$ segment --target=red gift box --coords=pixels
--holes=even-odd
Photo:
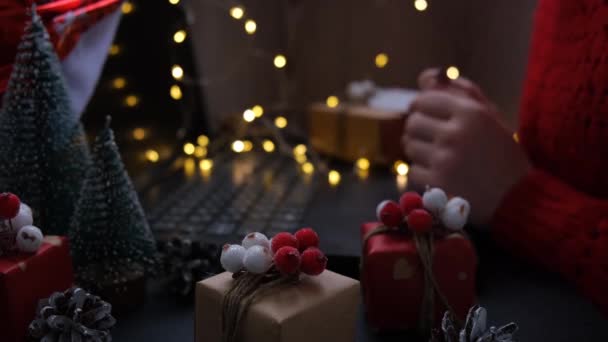
[[[367,320],[372,328],[379,331],[408,330],[418,328],[421,317],[421,307],[426,286],[423,266],[419,258],[415,242],[411,234],[400,232],[387,232],[371,236],[363,247],[361,276]],[[461,234],[456,233],[435,239],[432,268],[439,290],[445,297],[459,319],[464,320],[469,309],[475,302],[475,279],[477,264],[477,258],[472,243]],[[446,309],[436,292],[434,303],[434,325],[439,326]],[[361,228],[362,237],[372,230],[382,225],[381,223],[364,223]]]
[[[54,292],[63,291],[71,287],[73,283],[73,274],[68,242],[65,237],[47,236],[36,254],[19,254],[13,257],[0,257],[0,333],[2,342],[21,342],[25,340],[28,327],[35,316],[39,300],[49,297]]]

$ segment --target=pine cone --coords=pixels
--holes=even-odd
[[[63,292],[55,292],[48,298],[40,301],[37,312],[37,318],[29,325],[29,334],[33,341],[43,341],[47,342],[60,341],[83,341],[108,342],[112,341],[110,329],[117,323],[111,314],[112,308],[110,304],[80,288],[73,288]]]
[[[191,295],[194,291],[196,282],[215,274],[221,271],[218,254],[219,250],[217,246],[212,244],[206,244],[176,237],[165,243],[160,246],[165,274],[169,279],[169,283],[171,291],[185,297]]]
[[[497,328],[493,326],[487,329],[487,313],[485,309],[476,305],[471,308],[468,313],[463,329],[457,329],[458,325],[455,321],[453,316],[448,312],[445,313],[442,321],[441,329],[443,333],[443,338],[444,342],[516,342],[515,334],[519,328],[514,322]]]

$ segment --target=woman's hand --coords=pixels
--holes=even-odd
[[[481,224],[488,223],[507,191],[525,175],[530,167],[527,157],[521,146],[513,140],[512,134],[500,120],[495,107],[472,82],[462,78],[444,83],[437,79],[438,69],[424,71],[419,80],[422,91],[412,103],[404,131],[403,139],[404,149],[412,164],[410,170],[408,181],[414,189],[421,190],[427,185],[440,187],[453,194],[458,194],[471,202],[471,215],[473,223]]]

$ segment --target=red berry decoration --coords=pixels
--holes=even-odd
[[[15,195],[11,193],[5,192],[0,194],[0,219],[4,220],[11,219],[17,216],[20,208],[20,199]]]
[[[299,252],[296,248],[289,246],[283,246],[276,252],[273,258],[276,267],[282,274],[289,275],[297,273],[299,270],[301,262],[301,256]]]
[[[320,274],[326,269],[327,259],[323,252],[317,248],[307,248],[302,254],[301,259],[301,269],[303,273],[314,276]]]
[[[427,211],[423,209],[415,209],[410,212],[407,218],[409,228],[416,233],[426,233],[430,231],[432,227],[433,221],[431,214]]]
[[[377,214],[378,218],[385,226],[390,227],[396,227],[400,225],[403,221],[404,216],[402,211],[399,205],[393,201],[388,200],[381,202],[377,208]]]
[[[311,228],[302,228],[295,233],[295,237],[298,242],[299,251],[303,251],[311,247],[319,247],[319,237],[315,231]]]
[[[406,216],[410,214],[411,211],[415,209],[419,209],[423,208],[423,204],[422,197],[418,193],[414,192],[405,192],[401,197],[399,203],[401,209]]]
[[[298,240],[295,236],[290,233],[286,232],[282,232],[277,234],[272,238],[271,245],[271,249],[273,253],[277,253],[278,250],[285,246],[289,246],[297,249],[299,246]]]

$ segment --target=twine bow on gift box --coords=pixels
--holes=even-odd
[[[434,325],[434,320],[435,314],[434,310],[435,304],[435,293],[439,299],[458,326],[462,326],[463,322],[458,320],[454,310],[443,293],[442,293],[434,276],[432,266],[433,262],[434,242],[434,237],[433,233],[413,233],[413,237],[420,260],[424,270],[424,292],[422,300],[421,314],[418,323],[418,329],[421,334],[426,335],[431,331]],[[369,239],[373,236],[381,234],[409,234],[407,230],[403,228],[392,228],[384,225],[380,225],[366,233],[363,238],[363,246],[365,247]],[[364,264],[363,259],[361,265],[361,269]]]
[[[450,315],[455,318],[457,324],[462,326],[463,322],[457,321],[456,313],[439,287],[433,272],[433,261],[435,237],[456,232],[461,232],[467,221],[470,210],[469,202],[459,197],[454,197],[449,200],[445,192],[441,189],[428,187],[423,196],[415,192],[407,192],[402,195],[398,203],[394,201],[387,200],[380,203],[376,209],[377,218],[383,224],[367,232],[363,237],[363,250],[361,264],[361,269],[365,265],[364,261],[366,244],[372,236],[380,234],[411,234],[415,243],[418,255],[424,271],[424,291],[418,323],[418,329],[421,335],[428,336],[433,328],[435,314],[434,310],[436,297],[437,296]]]
[[[220,259],[221,264],[228,272],[232,272],[233,281],[231,287],[223,297],[222,306],[222,342],[235,342],[241,339],[244,319],[250,307],[255,301],[271,291],[277,291],[281,286],[298,284],[302,273],[311,276],[317,276],[325,270],[328,260],[319,248],[319,238],[316,232],[311,228],[302,228],[294,234],[283,232],[277,234],[270,240],[263,234],[256,232],[248,234],[243,240],[242,245],[224,245]]]
[[[244,271],[232,274],[234,281],[233,285],[223,298],[222,309],[222,342],[234,342],[238,341],[241,335],[242,323],[245,316],[253,302],[272,290],[287,284],[296,284],[299,280],[299,275],[284,276],[275,269],[271,269],[267,273],[261,274],[255,274]]]

